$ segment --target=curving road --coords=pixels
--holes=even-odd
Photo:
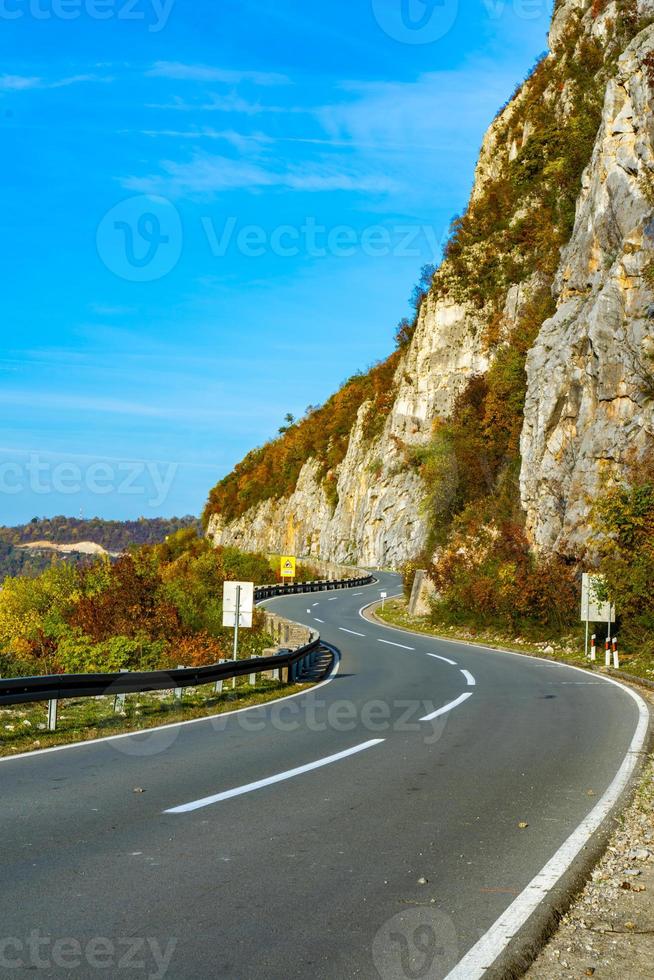
[[[108,976],[196,978],[473,978],[484,973],[574,857],[625,785],[645,736],[647,710],[636,695],[598,677],[550,663],[394,631],[365,620],[359,611],[383,590],[398,591],[398,576],[379,574],[379,584],[358,590],[287,597],[266,604],[293,619],[315,626],[342,654],[330,680],[308,694],[227,716],[0,762],[2,867],[0,976]]]

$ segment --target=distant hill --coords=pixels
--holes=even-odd
[[[28,524],[11,527],[0,527],[0,581],[7,576],[38,574],[56,558],[71,561],[87,561],[94,550],[89,544],[98,546],[111,554],[118,554],[135,545],[154,544],[161,542],[169,535],[183,529],[193,528],[201,531],[200,521],[192,516],[148,519],[143,518],[133,521],[106,521],[96,518],[86,520],[61,516],[51,518],[35,518]],[[79,550],[74,548],[79,543]]]

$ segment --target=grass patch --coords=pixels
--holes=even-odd
[[[43,702],[0,708],[0,757],[131,732],[145,731],[156,726],[216,715],[236,709],[267,703],[311,688],[312,684],[283,685],[277,681],[261,679],[252,687],[243,679],[239,679],[235,690],[230,689],[231,681],[226,681],[223,692],[217,695],[214,684],[185,689],[182,704],[175,704],[172,691],[127,695],[124,713],[114,712],[115,697],[108,696],[60,701],[57,731],[47,732],[47,703]]]
[[[427,618],[410,616],[405,599],[395,599],[386,602],[383,614],[379,607],[374,611],[377,618],[389,625],[444,639],[485,645],[492,648],[505,649],[533,656],[539,656],[588,669],[591,665],[584,655],[584,632],[583,627],[567,636],[536,641],[531,637],[509,634],[495,628],[479,628],[455,626],[430,622]],[[654,670],[651,666],[651,657],[620,651],[620,668],[626,672],[650,681],[654,680]],[[597,666],[602,666],[604,661],[603,647],[598,641]]]

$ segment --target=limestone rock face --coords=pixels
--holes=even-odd
[[[522,459],[521,490],[530,537],[538,550],[584,546],[591,499],[604,475],[623,468],[630,454],[641,452],[654,436],[654,361],[654,293],[643,274],[654,257],[654,68],[648,67],[647,56],[654,52],[654,26],[637,36],[620,60],[618,72],[607,88],[602,125],[590,164],[584,175],[572,239],[564,251],[556,282],[557,312],[542,328],[527,361],[528,387],[521,445]]]

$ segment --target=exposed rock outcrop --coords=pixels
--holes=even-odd
[[[523,462],[521,484],[528,531],[538,549],[564,549],[585,544],[590,501],[604,476],[623,469],[630,455],[641,454],[654,437],[654,296],[646,274],[654,255],[654,95],[654,26],[640,33],[620,60],[618,72],[607,88],[602,125],[591,162],[584,175],[573,236],[564,252],[556,283],[558,312],[544,324],[527,360],[528,388],[521,448]]]

